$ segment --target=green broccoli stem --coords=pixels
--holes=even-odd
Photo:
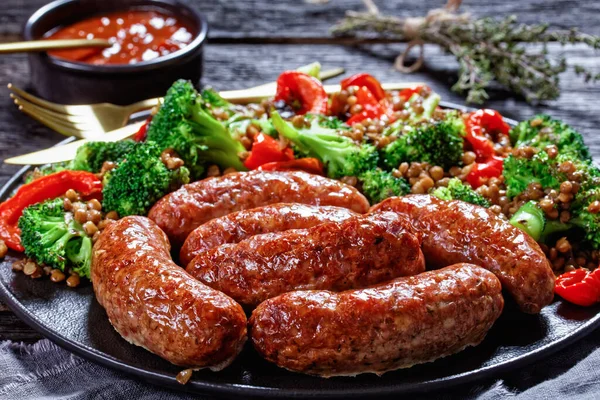
[[[553,220],[548,221],[543,210],[541,210],[535,201],[529,201],[520,207],[512,217],[509,222],[514,226],[522,230],[538,242],[545,242],[546,238],[553,234],[567,231],[573,228],[573,223],[563,223],[559,221]]]
[[[200,106],[192,115],[192,119],[194,128],[201,132],[209,132],[211,133],[194,140],[200,145],[208,147],[209,150],[205,152],[200,150],[198,153],[220,165],[224,168],[232,167],[239,171],[246,171],[247,169],[239,157],[238,154],[246,150],[243,145],[232,137],[228,129],[219,121],[202,108]]]

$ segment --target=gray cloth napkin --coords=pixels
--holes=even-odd
[[[46,339],[33,344],[19,344],[8,341],[0,342],[0,399],[62,399],[77,400],[100,399],[194,399],[207,400],[215,398],[207,396],[193,396],[160,388],[84,360],[55,345]],[[410,398],[444,399],[467,398],[486,400],[513,399],[600,399],[600,336],[595,331],[590,336],[539,362],[500,376],[493,380],[459,386],[445,391],[416,394]]]

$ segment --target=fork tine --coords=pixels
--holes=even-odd
[[[94,124],[95,120],[81,116],[76,116],[58,113],[51,110],[40,107],[33,103],[21,98],[15,94],[11,94],[11,98],[13,98],[16,105],[22,105],[31,111],[68,126],[72,126],[80,130],[100,131],[100,132],[104,131],[99,123]]]
[[[81,116],[89,115],[89,106],[69,105],[62,105],[55,103],[47,101],[29,93],[9,83],[7,86],[9,90],[13,91],[15,93],[21,97],[41,107],[49,109],[59,113],[71,115],[83,115]]]
[[[66,126],[49,119],[44,116],[39,115],[34,112],[28,108],[21,105],[19,107],[20,111],[28,115],[37,121],[55,131],[65,136],[72,136],[80,138],[88,138],[98,136],[98,131],[94,134],[90,135],[90,132],[84,131],[79,130],[71,126]]]
[[[15,86],[11,82],[7,86],[9,90],[10,90],[17,94],[21,97],[29,101],[42,107],[46,108],[62,113],[67,114],[67,111],[64,106],[59,105],[42,99],[27,92]]]

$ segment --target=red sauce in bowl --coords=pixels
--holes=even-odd
[[[154,59],[174,52],[181,49],[191,43],[195,35],[192,29],[174,16],[155,11],[130,10],[91,17],[65,27],[60,28],[45,38],[50,39],[108,39],[113,45],[108,48],[85,48],[48,51],[51,56],[73,61],[99,65],[114,64],[133,64]]]

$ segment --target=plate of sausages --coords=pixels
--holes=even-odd
[[[339,182],[301,172],[257,172],[233,173],[187,185],[160,200],[146,216],[125,217],[110,225],[94,246],[93,286],[74,290],[17,276],[4,267],[1,274],[4,296],[19,316],[59,344],[79,355],[157,383],[183,388],[176,378],[184,366],[202,366],[185,385],[186,390],[234,395],[245,394],[285,397],[290,395],[347,396],[400,393],[427,387],[448,385],[488,375],[536,359],[577,339],[597,326],[597,308],[582,308],[553,300],[552,277],[545,257],[528,236],[487,210],[464,202],[441,200],[425,194],[391,198],[371,207],[359,192]],[[186,237],[179,258],[188,262],[185,271],[172,261],[170,237]],[[213,197],[224,184],[231,197]]]
[[[244,136],[235,143],[229,133],[251,110],[230,105],[213,92],[197,97],[192,86],[179,80],[167,95],[163,107],[134,142],[115,145],[114,160],[96,163],[99,172],[59,171],[22,183],[31,168],[23,168],[0,192],[3,205],[56,174],[74,179],[79,189],[22,208],[9,243],[13,247],[0,266],[0,295],[18,316],[51,340],[80,356],[156,384],[190,392],[235,396],[344,398],[402,394],[445,387],[492,376],[544,357],[589,333],[600,324],[600,308],[595,297],[585,308],[579,299],[556,288],[564,273],[571,283],[597,259],[595,231],[589,221],[597,212],[585,171],[593,182],[597,177],[589,160],[576,165],[572,141],[543,147],[526,137],[525,128],[540,129],[539,140],[550,128],[568,130],[541,117],[518,126],[491,110],[469,111],[447,103],[438,108],[439,98],[426,87],[393,94],[377,90],[376,79],[359,74],[339,93],[307,107],[324,107],[331,116],[304,117],[286,98],[273,102],[267,118],[264,110],[242,129],[255,140],[240,157],[222,156],[228,149],[239,150]],[[172,132],[190,132],[203,124],[226,135],[197,149],[172,139]],[[525,172],[540,173],[527,162],[555,166],[564,180],[532,182],[508,200]],[[368,99],[382,92],[378,108],[383,127],[351,107],[363,93]],[[64,249],[54,243],[46,255],[39,252],[48,241],[49,214],[57,224],[65,224]],[[180,112],[181,93],[187,93],[191,107],[203,107],[190,123],[186,116],[165,114]],[[189,162],[201,158],[233,165],[216,172]],[[35,278],[49,270],[50,280],[32,279],[13,271],[24,261]],[[308,76],[284,73],[287,79],[320,84]],[[69,272],[82,285],[57,285]],[[429,162],[404,162],[418,152]],[[100,143],[95,151],[104,156],[114,151]],[[162,179],[146,179],[146,167]],[[95,150],[76,155],[79,164]],[[529,141],[527,146],[511,148],[517,140]],[[447,160],[451,151],[457,157],[454,165]],[[576,194],[590,191],[581,201]]]

